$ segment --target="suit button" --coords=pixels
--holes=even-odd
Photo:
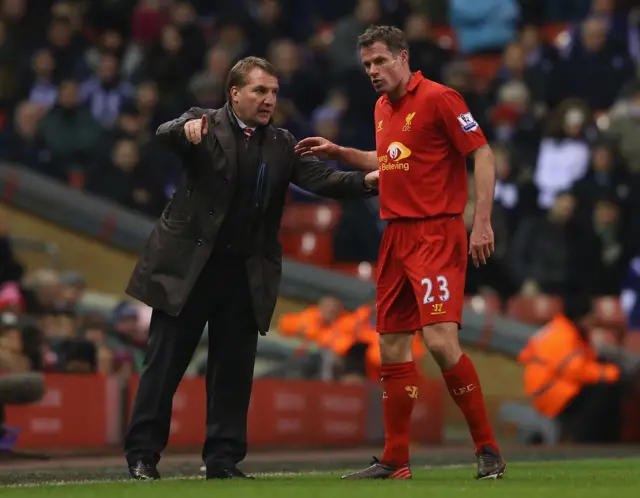
[[[191,188],[187,190],[187,196],[191,196],[192,195],[193,189]]]
[[[201,239],[197,239],[196,244],[198,245],[196,246],[200,246],[202,245],[202,241]]]
[[[231,244],[227,244],[226,248],[229,249],[233,248],[232,247],[232,245]]]
[[[224,184],[228,183],[228,179],[226,178],[224,178],[223,181],[223,183],[226,183]]]
[[[214,210],[210,210],[209,213],[209,215],[213,215],[214,214]]]

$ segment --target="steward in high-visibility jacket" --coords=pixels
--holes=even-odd
[[[524,349],[520,353],[518,359],[525,367],[524,378],[524,389],[536,410],[549,418],[560,418],[574,435],[570,439],[576,441],[585,438],[574,434],[579,427],[584,432],[592,431],[595,436],[596,430],[593,426],[600,425],[604,419],[616,412],[619,404],[616,387],[622,374],[618,366],[598,361],[596,352],[589,342],[587,329],[596,325],[588,302],[568,303],[566,313],[557,315],[541,330],[531,337]],[[571,421],[565,415],[571,415]]]

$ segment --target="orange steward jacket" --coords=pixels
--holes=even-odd
[[[532,402],[537,411],[548,417],[556,417],[581,390],[585,385],[603,382],[613,383],[619,379],[620,371],[617,366],[598,362],[596,352],[581,336],[578,329],[569,319],[562,315],[558,315],[540,331],[530,338],[528,343],[519,355],[518,360],[525,366],[524,379],[524,387],[526,394],[532,398]]]

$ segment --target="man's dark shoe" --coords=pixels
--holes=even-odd
[[[212,479],[254,479],[254,477],[246,474],[241,471],[235,467],[230,468],[220,469],[209,471],[207,468],[206,477],[207,480]]]
[[[160,475],[157,469],[155,462],[148,460],[140,459],[142,460],[138,460],[133,464],[129,464],[128,468],[130,476],[134,479],[139,480],[156,480],[160,479]]]
[[[399,467],[389,465],[379,461],[378,459],[374,457],[369,466],[364,470],[342,476],[342,479],[412,479],[412,475],[409,463]]]
[[[476,479],[501,479],[506,471],[506,463],[500,454],[500,453],[488,447],[483,447],[481,453],[477,454],[477,470]]]

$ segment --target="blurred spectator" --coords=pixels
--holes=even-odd
[[[516,0],[485,0],[481,2],[474,0],[450,0],[450,21],[456,33],[460,52],[466,54],[501,51],[504,46],[516,37],[518,23],[520,16],[520,9]]]
[[[476,269],[473,265],[468,265],[465,290],[466,294],[477,294],[488,288],[493,290],[503,297],[509,296],[516,290],[509,273],[508,259],[506,259],[508,248],[507,244],[509,239],[508,232],[508,220],[505,209],[496,203],[492,211],[491,222],[496,242],[495,251],[485,266]],[[475,201],[472,196],[476,185],[470,176],[469,181],[469,191],[470,195],[463,216],[469,236],[473,226],[475,210]]]
[[[45,166],[49,155],[44,151],[40,150],[37,136],[41,119],[46,114],[47,110],[43,105],[25,101],[23,101],[16,107],[14,115],[15,116],[13,129],[7,135],[7,140],[5,145],[0,148],[0,159],[22,164],[37,171],[49,173]]]
[[[598,248],[600,252],[597,265],[593,270],[593,285],[591,292],[595,295],[619,295],[625,272],[630,259],[633,241],[629,237],[629,233],[622,217],[620,204],[614,194],[603,194],[595,201],[593,217],[593,229],[598,241],[589,245]]]
[[[321,75],[303,66],[299,48],[293,41],[285,39],[276,39],[268,48],[269,59],[273,64],[279,78],[280,98],[289,100],[295,106],[296,110],[300,112],[306,117],[323,102],[327,93]]]
[[[135,141],[128,139],[120,139],[115,144],[106,162],[101,164],[94,170],[89,173],[86,185],[88,191],[150,216],[157,216],[162,212],[166,199],[162,186],[153,175],[153,165],[142,163],[139,148]]]
[[[101,138],[102,130],[101,126],[92,116],[90,111],[80,105],[77,84],[74,80],[66,80],[61,83],[56,104],[40,121],[38,132],[38,138],[44,149],[50,156],[48,167],[48,174],[63,181],[67,179],[70,173],[76,169],[84,170],[91,160],[93,149],[98,145]]]
[[[109,53],[104,53],[100,55],[96,73],[81,85],[79,93],[79,101],[81,105],[87,105],[96,121],[106,128],[110,128],[115,123],[122,108],[133,96],[133,88],[128,82],[122,81],[119,71],[117,56]]]
[[[591,281],[591,274],[598,261],[597,247],[589,246],[588,242],[593,241],[589,231],[578,224],[574,218],[576,203],[575,199],[568,191],[558,194],[553,205],[546,216],[534,217],[523,220],[515,233],[510,254],[512,271],[518,288],[525,293],[544,293],[564,296],[581,289],[589,288]]]
[[[189,89],[199,103],[207,107],[214,108],[218,108],[225,104],[226,98],[225,80],[228,72],[231,66],[232,61],[228,52],[219,46],[214,46],[207,52],[204,69],[195,74],[189,83]]]
[[[332,69],[337,73],[355,68],[359,69],[361,65],[357,48],[357,39],[366,29],[371,24],[375,24],[379,22],[381,15],[379,4],[377,0],[358,0],[353,15],[344,18],[338,21],[334,27],[333,32],[333,40],[331,44],[330,57]]]
[[[24,267],[17,260],[14,254],[11,242],[9,236],[9,230],[5,219],[0,213],[0,285],[10,282],[19,282],[24,272]]]
[[[558,315],[539,333],[534,335],[519,355],[519,361],[525,365],[524,388],[538,412],[547,417],[556,419],[560,425],[562,442],[578,444],[614,443],[619,441],[621,424],[621,401],[626,390],[621,379],[621,371],[618,366],[598,361],[596,350],[590,342],[589,331],[599,324],[590,309],[589,299],[583,296],[567,302],[564,314]],[[543,389],[548,384],[551,388]]]
[[[84,55],[84,62],[88,69],[92,73],[99,73],[101,61],[106,53],[107,54],[115,57],[118,62],[118,72],[127,82],[135,75],[143,60],[143,54],[139,46],[134,44],[126,44],[121,32],[116,28],[106,28],[101,34],[97,44],[87,48]]]
[[[21,373],[31,371],[31,365],[29,359],[23,354],[24,350],[23,340],[18,319],[14,314],[2,314],[0,324],[0,371],[15,373]]]
[[[57,99],[58,89],[54,76],[56,68],[53,56],[50,50],[46,49],[41,49],[36,52],[32,58],[32,63],[31,72],[25,79],[23,83],[25,89],[28,89],[28,101],[49,109],[55,104]]]
[[[505,145],[498,144],[493,146],[496,164],[496,182],[494,196],[494,202],[503,210],[507,229],[507,236],[504,240],[509,240],[514,232],[520,220],[536,214],[537,190],[531,180],[531,172],[521,167],[514,167],[514,153]]]
[[[560,105],[549,118],[547,131],[540,144],[534,179],[535,184],[539,190],[539,197],[538,202],[540,207],[546,209],[552,205],[558,192],[568,189],[587,172],[589,161],[589,145],[587,135],[591,122],[590,110],[581,101],[567,100]]]
[[[612,117],[610,128],[607,131],[608,136],[614,139],[629,172],[636,174],[640,174],[640,140],[637,139],[640,135],[640,82],[635,82],[628,92],[624,108],[619,110],[617,114]]]
[[[626,277],[621,294],[621,304],[627,319],[627,324],[630,329],[640,330],[640,256],[637,256],[632,259],[628,268]]]
[[[413,71],[422,71],[423,75],[427,78],[438,81],[442,81],[442,70],[444,66],[451,58],[451,53],[439,45],[431,38],[429,17],[415,13],[407,18],[404,29],[409,44],[410,62]]]
[[[583,22],[580,33],[582,44],[582,49],[573,51],[561,64],[557,64],[553,76],[554,83],[551,87],[551,102],[556,103],[568,97],[582,99],[594,110],[603,110],[611,106],[624,84],[632,78],[634,73],[634,67],[630,58],[627,54],[617,53],[606,45],[607,29],[605,22],[598,18],[590,18]]]
[[[591,152],[590,168],[583,177],[574,184],[573,190],[578,203],[578,211],[580,218],[586,222],[590,222],[596,200],[601,197],[607,195],[614,196],[621,204],[626,202],[631,192],[628,173],[615,162],[614,151],[611,145],[605,141],[601,141],[593,145]]]

